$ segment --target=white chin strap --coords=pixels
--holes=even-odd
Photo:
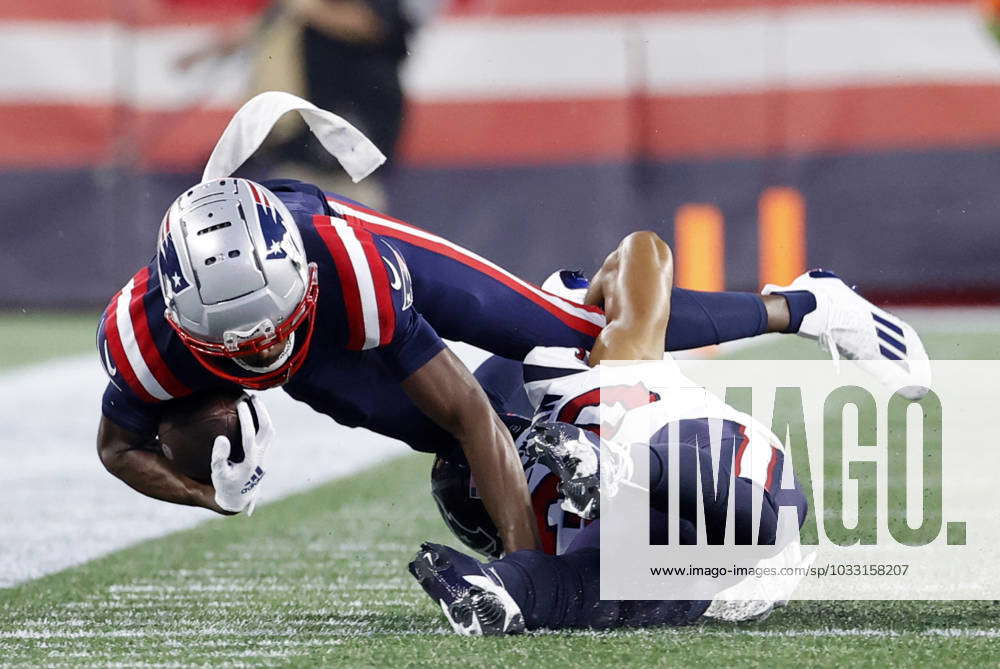
[[[288,359],[291,355],[294,348],[295,334],[293,331],[286,341],[285,345],[281,352],[274,362],[264,367],[260,367],[252,365],[239,358],[233,358],[233,361],[240,367],[248,371],[259,374],[270,373],[281,367]]]

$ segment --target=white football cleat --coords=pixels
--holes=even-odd
[[[928,393],[931,380],[929,359],[920,338],[912,327],[897,317],[877,307],[862,297],[833,273],[822,270],[811,270],[795,279],[789,286],[766,285],[761,292],[765,295],[793,291],[808,291],[816,297],[816,309],[803,317],[798,334],[807,338],[817,340],[822,348],[832,354],[835,361],[841,356],[855,361],[888,388],[911,400],[918,400]]]
[[[579,304],[584,304],[590,281],[579,271],[562,269],[554,272],[544,281],[541,287],[545,291]]]

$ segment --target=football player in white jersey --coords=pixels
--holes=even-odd
[[[627,454],[598,466],[598,433],[609,443],[649,443],[650,462],[651,540],[665,544],[667,502],[666,445],[671,439],[680,446],[681,543],[693,543],[696,535],[695,494],[699,469],[712,461],[698,451],[710,447],[710,420],[716,421],[715,433],[724,450],[719,465],[717,495],[703,507],[708,536],[724,531],[730,491],[735,495],[736,542],[751,543],[754,488],[764,491],[757,544],[774,543],[779,506],[795,507],[801,524],[806,512],[805,499],[796,488],[781,489],[783,457],[780,441],[764,427],[707,393],[684,393],[681,389],[695,385],[683,378],[656,343],[663,340],[669,316],[672,257],[669,247],[652,232],[630,234],[597,272],[587,291],[586,303],[603,305],[608,321],[591,350],[536,348],[525,361],[526,388],[536,411],[534,423],[518,438],[523,448],[560,477],[565,506],[586,519],[598,516],[599,475],[612,487],[628,477]],[[599,597],[599,519],[582,529],[559,556],[536,550],[515,552],[486,564],[443,545],[425,544],[409,567],[427,593],[439,604],[455,630],[464,634],[502,634],[537,628],[608,627],[689,623],[701,616],[710,601],[602,601]],[[601,421],[601,404],[621,409],[619,416]],[[611,361],[634,361],[621,367],[601,364]],[[728,487],[730,468],[734,468],[732,490]]]

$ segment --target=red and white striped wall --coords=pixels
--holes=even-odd
[[[615,161],[634,156],[664,159],[804,152],[978,146],[1000,142],[1000,50],[988,33],[974,2],[911,0],[907,2],[696,0],[582,0],[571,3],[539,0],[458,0],[447,14],[428,25],[415,40],[405,75],[410,104],[402,154],[414,165],[504,165]],[[185,71],[175,67],[180,56],[211,41],[233,14],[205,8],[211,3],[90,0],[3,1],[0,5],[0,168],[77,167],[117,160],[159,169],[196,169],[231,113],[246,96],[248,58],[204,63]],[[245,15],[258,0],[246,0]]]

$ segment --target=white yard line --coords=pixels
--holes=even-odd
[[[133,491],[104,471],[95,452],[95,438],[105,377],[95,354],[59,360],[0,375],[0,408],[3,418],[0,466],[0,587],[7,587],[76,565],[133,544],[192,526],[216,516],[209,511],[157,502]],[[343,428],[276,389],[262,393],[279,433],[279,443],[268,454],[268,477],[261,491],[263,503],[362,469],[408,451],[401,443],[363,430]]]
[[[770,630],[755,629],[758,623],[747,622],[707,627],[683,627],[605,631],[583,630],[532,631],[530,635],[563,635],[593,637],[643,637],[653,634],[660,636],[668,635],[677,636],[720,637],[729,638],[741,636],[760,638],[838,638],[861,637],[888,638],[1000,638],[1000,629],[994,628],[969,629],[963,628],[937,628],[906,630],[871,628],[774,629]],[[16,633],[34,634],[36,630],[24,629]],[[446,634],[451,631],[444,629]]]
[[[1000,638],[1000,629],[993,628],[975,629],[949,628],[936,628],[921,630],[900,630],[869,628],[835,628],[768,630],[753,629],[754,623],[742,623],[725,629],[703,628],[656,628],[655,633],[659,636],[715,636],[729,638],[740,636],[760,638],[983,638],[991,639]],[[78,630],[61,627],[36,627],[0,632],[0,650],[4,639],[47,639],[55,641],[86,638],[106,639],[115,638],[161,638],[164,633],[163,629],[148,626],[141,629]],[[168,633],[174,638],[191,638],[213,637],[217,644],[219,638],[259,637],[260,631],[220,625],[209,628],[173,629]],[[388,630],[362,623],[348,633],[342,628],[336,632],[346,636],[379,635],[394,636],[439,634],[445,636],[451,635],[452,631],[443,627],[433,631],[417,630]],[[549,635],[595,637],[640,637],[650,634],[647,630],[634,631],[626,630],[600,631],[581,630],[531,631],[528,636],[545,636]],[[273,645],[310,647],[321,645],[340,645],[344,640],[328,639],[296,641],[294,637],[300,633],[297,629],[268,631],[268,635],[291,637],[268,642]]]
[[[1000,638],[1000,629],[934,629],[907,631],[902,631],[883,629],[861,628],[854,629],[828,628],[830,629],[778,630],[767,630],[737,629],[722,631],[712,630],[710,633],[726,636],[738,635],[769,638],[818,638],[841,637],[872,637],[881,638],[916,637],[977,638]]]
[[[7,587],[81,563],[135,543],[183,529],[215,516],[211,512],[161,503],[133,492],[103,470],[95,453],[95,436],[105,378],[95,354],[77,358],[58,360],[0,375],[0,416],[3,424],[0,450],[0,587]],[[280,434],[279,446],[269,453],[268,480],[262,490],[264,502],[355,472],[406,451],[400,443],[363,430],[343,428],[278,391],[267,391],[264,396]],[[1000,332],[1000,309],[941,309],[899,310],[919,331]],[[453,346],[469,367],[474,369],[488,354],[460,343]],[[765,343],[760,337],[698,352],[694,355],[716,354]]]

